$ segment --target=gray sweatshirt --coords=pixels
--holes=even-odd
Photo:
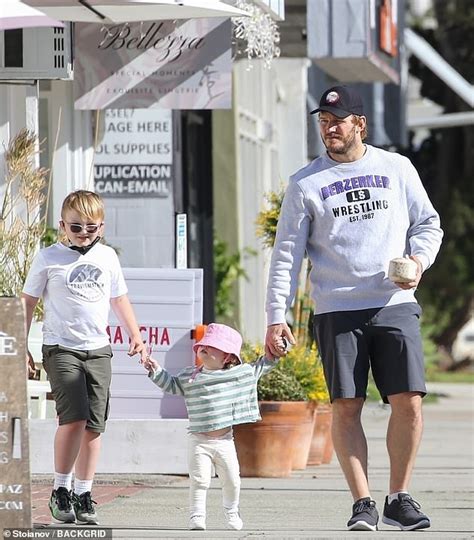
[[[285,314],[295,295],[301,263],[306,250],[312,265],[311,275],[312,297],[315,303],[315,313],[367,309],[415,301],[414,290],[402,290],[388,279],[388,263],[392,258],[416,254],[425,270],[433,263],[439,250],[443,234],[438,216],[428,197],[415,168],[406,157],[367,145],[367,151],[361,159],[347,163],[336,162],[326,154],[316,159],[291,177],[283,200],[271,262],[267,292],[267,325],[285,322]]]

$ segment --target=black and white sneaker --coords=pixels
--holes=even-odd
[[[352,518],[348,521],[347,526],[349,530],[364,531],[377,531],[377,525],[379,517],[375,501],[371,500],[370,497],[358,499],[353,505],[352,510]]]
[[[91,497],[91,492],[88,491],[80,495],[73,493],[73,502],[77,520],[78,523],[87,524],[98,525],[99,523],[97,513],[94,505],[97,504]]]
[[[385,500],[384,511],[382,520],[385,524],[398,527],[402,530],[411,530],[429,528],[431,524],[429,518],[419,509],[421,508],[420,504],[416,501],[407,493],[398,494],[398,499],[388,503],[388,496]]]
[[[64,487],[58,487],[57,489],[52,491],[48,505],[52,515],[52,519],[54,523],[62,524],[65,523],[75,523],[76,517],[72,501],[72,492]]]

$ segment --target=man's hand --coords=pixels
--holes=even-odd
[[[414,281],[402,283],[403,282],[396,282],[395,284],[402,289],[407,290],[414,288],[417,288],[422,276],[423,268],[421,263],[419,259],[415,256],[410,256],[409,258],[415,262],[416,262],[417,266],[417,272],[416,277]]]
[[[155,372],[159,366],[158,362],[150,356],[147,356],[145,361],[143,363],[144,368],[150,372]]]
[[[133,338],[132,336],[130,343],[129,350],[127,354],[130,356],[134,356],[135,354],[139,353],[141,357],[140,362],[143,365],[147,358],[147,350],[145,345],[142,340],[141,336]]]
[[[296,342],[291,331],[286,323],[281,323],[268,326],[265,341],[265,354],[267,358],[279,358],[287,353],[282,346],[282,338],[285,337],[293,346]]]

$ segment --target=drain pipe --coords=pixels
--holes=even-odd
[[[474,107],[474,86],[470,84],[437,53],[428,43],[409,28],[405,28],[404,33],[404,39],[406,47],[442,80],[459,96],[471,107]]]

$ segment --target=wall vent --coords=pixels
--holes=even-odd
[[[19,30],[0,31],[0,80],[35,79],[72,79],[72,55],[71,24],[66,24],[65,28],[31,28]]]

